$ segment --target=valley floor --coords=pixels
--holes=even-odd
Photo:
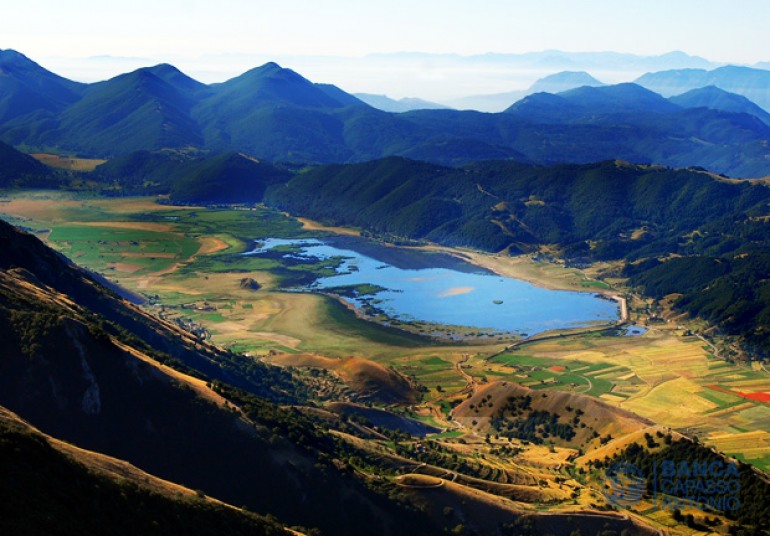
[[[457,344],[435,341],[361,320],[333,300],[320,295],[281,292],[276,261],[230,256],[247,248],[246,237],[307,236],[323,232],[351,232],[298,221],[265,209],[210,210],[205,208],[164,206],[148,198],[115,199],[83,198],[57,192],[14,193],[0,199],[0,216],[32,231],[76,262],[137,294],[153,312],[219,344],[254,358],[307,370],[314,368],[334,371],[338,379],[317,379],[319,392],[327,392],[329,398],[344,398],[363,385],[386,381],[387,371],[392,369],[423,390],[423,401],[390,408],[443,431],[434,438],[457,452],[467,450],[485,454],[488,469],[504,472],[514,463],[550,482],[539,493],[569,496],[575,487],[556,485],[553,479],[577,454],[577,448],[532,447],[513,457],[500,454],[511,442],[489,436],[455,419],[454,407],[497,381],[514,382],[542,392],[553,390],[587,394],[618,408],[629,410],[657,424],[652,430],[681,432],[766,471],[770,470],[770,374],[763,367],[741,367],[718,358],[709,342],[695,335],[684,319],[666,320],[651,317],[645,300],[633,299],[626,305],[630,322],[647,330],[637,336],[597,333],[568,334],[522,343],[497,341]],[[513,258],[463,251],[453,253],[505,276],[524,279],[550,288],[616,293],[583,271],[525,257]],[[426,475],[403,480],[403,486],[426,487],[433,476],[428,466],[412,471]],[[669,517],[657,511],[643,514],[662,528],[675,525]],[[587,491],[577,495],[575,502],[587,507],[601,501],[597,494]],[[583,452],[600,447],[599,437],[581,446]],[[241,284],[247,276],[260,284],[259,291]],[[458,480],[457,472],[447,478]]]

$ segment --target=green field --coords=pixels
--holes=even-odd
[[[515,370],[504,377],[535,389],[555,389],[572,391],[591,395],[597,397],[610,392],[616,384],[608,379],[597,377],[597,373],[613,366],[609,363],[591,363],[566,359],[543,358],[515,353],[510,354],[504,353],[494,358],[491,363],[502,364]],[[630,373],[630,369],[622,368],[617,370],[617,376],[621,377]],[[496,370],[496,375],[501,373]]]
[[[717,358],[703,341],[660,325],[640,337],[611,337],[600,334],[572,335],[520,345],[515,350],[499,353],[504,344],[487,342],[474,345],[437,342],[413,333],[363,320],[338,301],[325,296],[278,291],[285,282],[326,273],[334,261],[294,264],[278,257],[241,255],[261,238],[318,236],[318,231],[306,231],[298,221],[270,209],[206,209],[198,207],[172,207],[155,203],[152,199],[100,199],[55,193],[9,194],[0,205],[2,217],[40,232],[41,237],[83,266],[102,273],[130,289],[153,298],[154,310],[173,321],[192,322],[209,330],[213,341],[238,352],[264,356],[271,352],[307,352],[334,358],[357,356],[390,366],[424,388],[424,406],[434,408],[433,416],[421,418],[441,425],[436,416],[446,415],[455,403],[486,383],[499,380],[517,382],[535,389],[556,389],[592,395],[673,428],[700,436],[706,443],[770,470],[770,404],[744,398],[737,393],[770,392],[770,376],[764,371],[735,366]],[[240,288],[240,279],[250,276],[263,287],[257,292]]]
[[[176,263],[187,260],[197,252],[201,246],[199,242],[178,233],[146,230],[76,225],[62,225],[54,228],[48,238],[52,245],[79,263],[97,271],[114,270],[117,263],[131,266],[131,272],[138,274],[167,270]]]

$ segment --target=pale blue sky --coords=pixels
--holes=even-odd
[[[132,61],[91,63],[91,75],[73,59],[97,56],[137,57],[136,63],[171,62],[209,83],[216,73],[204,65],[204,55],[238,54],[261,59],[307,56],[358,57],[377,52],[414,51],[471,55],[489,52],[514,53],[552,49],[572,51],[620,51],[652,56],[677,49],[715,61],[748,64],[770,60],[767,30],[770,26],[770,3],[766,0],[472,0],[399,0],[380,2],[337,0],[292,0],[272,1],[222,0],[123,0],[119,2],[107,0],[29,0],[4,3],[0,23],[0,48],[15,48],[49,68],[72,78],[102,78],[119,72]]]
[[[578,51],[613,50],[651,55],[678,49],[718,61],[751,62],[770,59],[767,49],[767,29],[770,25],[770,3],[765,0],[513,0],[400,0],[381,2],[338,0],[293,0],[271,1],[221,0],[168,0],[94,1],[30,0],[4,3],[0,25],[1,48],[18,48],[35,55],[85,56],[103,54],[118,55],[201,54],[207,51],[290,54],[360,55],[372,52],[417,51],[474,54],[489,52],[521,52],[551,49]]]

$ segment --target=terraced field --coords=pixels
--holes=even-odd
[[[3,217],[30,229],[77,262],[145,296],[156,313],[201,333],[223,346],[258,357],[274,353],[309,352],[330,358],[360,357],[391,367],[424,388],[422,406],[413,409],[417,417],[446,428],[449,435],[459,433],[447,417],[453,406],[485,384],[497,380],[517,382],[536,390],[551,389],[588,394],[690,435],[761,468],[770,471],[770,375],[765,369],[734,366],[714,356],[709,345],[672,324],[655,324],[642,336],[569,335],[525,344],[505,353],[502,342],[468,345],[440,343],[364,321],[336,301],[324,296],[277,292],[284,277],[296,277],[298,267],[284,266],[279,260],[239,255],[261,237],[302,237],[327,231],[304,229],[299,221],[268,209],[204,209],[200,207],[171,207],[146,199],[86,199],[56,192],[7,195],[0,206]],[[526,262],[515,258],[516,268],[542,283],[553,277],[556,286],[573,288],[581,282],[579,273]],[[241,282],[247,276],[260,284],[259,291],[242,287]],[[486,265],[502,265],[506,259],[491,256]]]
[[[512,368],[509,379],[536,389],[546,387],[580,392],[582,382],[592,382],[588,393],[691,436],[696,435],[702,440],[722,451],[766,470],[770,469],[770,406],[765,395],[770,392],[770,375],[760,367],[749,368],[736,366],[714,357],[700,339],[694,336],[680,336],[675,329],[654,329],[640,337],[573,338],[569,341],[552,341],[534,342],[513,353],[500,355],[491,361],[492,366]]]

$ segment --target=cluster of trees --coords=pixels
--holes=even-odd
[[[558,438],[569,442],[576,434],[575,430],[571,423],[565,423],[559,422],[559,415],[545,411],[537,410],[531,412],[523,418],[504,418],[496,425],[496,429],[502,436],[513,437],[537,444],[541,444],[550,438]]]
[[[354,478],[362,473],[370,475],[393,475],[396,471],[391,460],[327,432],[331,429],[355,436],[366,437],[353,423],[363,420],[355,415],[349,418],[341,417],[332,421],[319,422],[296,407],[281,406],[221,382],[213,382],[212,388],[237,405],[252,422],[264,427],[271,432],[271,448],[280,448],[290,444],[300,448],[315,460],[314,472],[322,475],[326,484],[342,489],[351,487],[367,501],[398,515],[399,523],[430,533],[435,530],[431,523],[402,496],[400,488],[388,479],[378,477],[358,479]],[[395,441],[397,451],[410,457],[416,456],[399,445],[399,441],[409,441],[414,438],[404,432],[379,429],[380,433],[390,435]],[[350,517],[360,517],[364,523],[370,507],[361,502],[356,507],[362,510],[350,513]],[[432,462],[434,457],[427,456]]]
[[[538,444],[542,444],[548,439],[558,438],[564,441],[571,441],[576,434],[575,427],[580,424],[580,416],[576,415],[570,422],[560,422],[560,416],[551,412],[540,410],[533,410],[531,406],[532,398],[529,394],[522,396],[510,396],[495,414],[491,421],[492,427],[499,435],[509,438],[516,438]]]
[[[663,262],[653,259],[639,266],[629,266],[625,271],[633,284],[643,289],[646,294],[659,299],[671,293],[681,294],[676,301],[677,306],[695,316],[703,318],[719,326],[727,334],[741,337],[755,355],[764,356],[770,354],[770,283],[766,278],[770,270],[770,251],[765,250],[765,244],[754,251],[748,247],[741,247],[738,252],[723,256],[694,256],[671,259]]]
[[[413,239],[426,239],[450,245],[465,245],[496,252],[510,246],[514,252],[541,244],[559,244],[568,256],[583,255],[601,259],[640,258],[671,254],[702,254],[726,249],[761,237],[766,223],[756,217],[766,215],[770,191],[761,186],[717,180],[704,172],[606,162],[584,165],[533,166],[507,161],[477,163],[459,168],[449,168],[394,157],[362,164],[323,166],[298,173],[287,183],[268,187],[264,198],[268,204],[330,223],[363,227],[377,234],[391,234]]]

